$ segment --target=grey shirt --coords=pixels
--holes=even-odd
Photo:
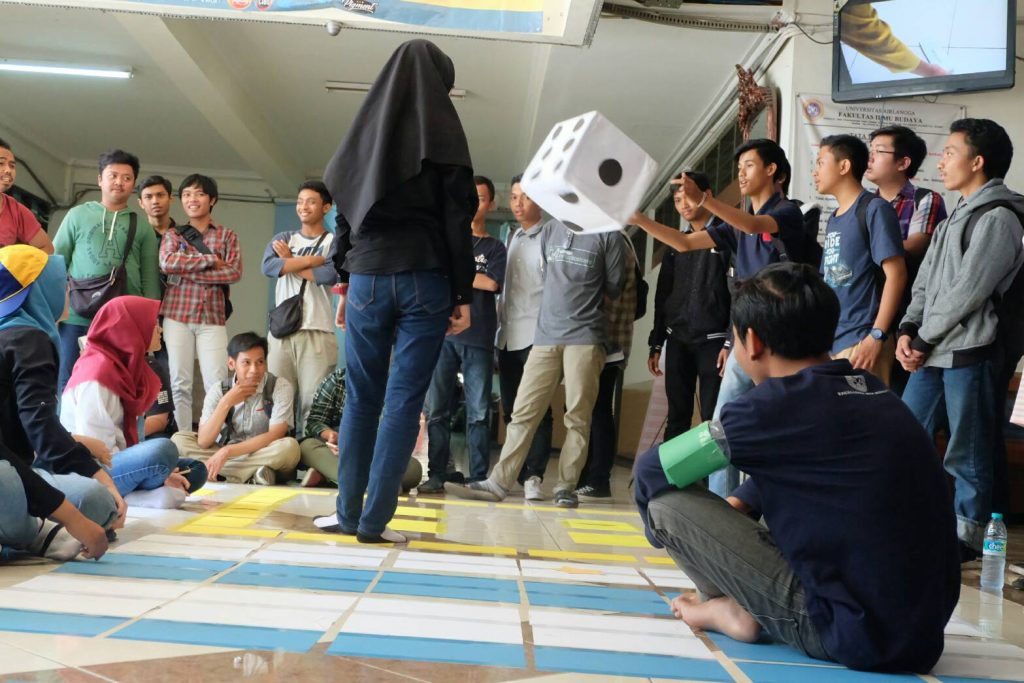
[[[544,263],[544,287],[534,344],[547,346],[604,344],[608,341],[607,320],[603,307],[604,298],[616,299],[621,295],[626,281],[626,248],[619,232],[592,234],[573,233],[556,219],[545,224],[540,237]]]
[[[291,428],[294,422],[294,386],[284,378],[276,378],[272,397],[273,403],[272,407],[264,405],[264,389],[270,372],[261,381],[257,392],[235,407],[232,416],[231,443],[237,443],[266,433],[273,424],[286,424]],[[204,424],[209,420],[225,393],[220,382],[210,386],[206,395],[201,420]]]
[[[496,338],[496,347],[501,350],[516,351],[528,348],[533,344],[544,283],[543,274],[543,258],[540,246],[540,235],[546,223],[539,223],[526,231],[521,227],[514,228],[507,241],[507,257],[503,290],[498,300],[499,323]]]

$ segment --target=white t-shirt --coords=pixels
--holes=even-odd
[[[98,439],[114,454],[126,448],[126,442],[123,430],[124,412],[120,397],[96,381],[85,381],[64,392],[61,400],[60,419],[63,426],[71,433]]]
[[[279,305],[288,298],[298,295],[303,281],[307,282],[305,293],[303,299],[303,319],[301,329],[334,333],[335,312],[332,299],[331,287],[337,279],[337,274],[332,260],[334,237],[333,233],[326,233],[318,247],[314,248],[320,237],[308,238],[297,231],[276,234],[273,239],[285,241],[291,250],[293,256],[321,255],[327,260],[323,265],[313,269],[315,282],[306,281],[294,273],[279,276],[284,261],[273,252],[272,245],[268,245],[263,262],[263,272],[269,277],[277,278],[275,290],[275,305]]]

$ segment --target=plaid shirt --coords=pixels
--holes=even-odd
[[[634,321],[637,309],[637,286],[635,262],[632,249],[627,248],[624,266],[626,270],[626,278],[622,293],[617,299],[605,299],[605,311],[607,319],[608,346],[611,352],[622,350],[627,361],[630,353],[633,336]],[[623,236],[623,239],[628,241],[629,237]]]
[[[932,235],[938,224],[948,216],[941,195],[933,191],[924,196],[918,204],[914,199],[918,188],[908,180],[892,202],[898,216],[902,237],[905,241],[911,235],[922,233]]]
[[[339,427],[345,401],[345,368],[338,368],[325,378],[315,392],[305,426],[305,438],[320,438],[320,434],[325,430],[329,429],[337,431]]]
[[[167,286],[160,312],[163,316],[182,323],[224,326],[226,322],[225,308],[226,286],[239,281],[242,273],[242,261],[237,234],[231,230],[212,223],[203,234],[203,242],[212,253],[208,254],[200,253],[174,230],[169,230],[165,235],[160,247],[160,268],[167,276]],[[214,269],[214,263],[217,255],[227,264],[222,268]]]

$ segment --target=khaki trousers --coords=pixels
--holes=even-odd
[[[230,483],[244,483],[249,482],[259,467],[266,466],[278,472],[294,471],[300,459],[300,446],[294,438],[286,437],[272,442],[267,446],[250,454],[228,460],[219,474]],[[199,446],[196,432],[180,432],[172,436],[172,440],[177,447],[182,458],[193,458],[204,462],[214,455],[221,447],[203,448]]]
[[[605,359],[605,351],[603,345],[568,345],[564,346],[535,346],[531,349],[517,394],[500,459],[488,478],[507,490],[512,487],[528,454],[534,435],[554,396],[560,381],[564,375],[566,409],[564,419],[566,434],[559,458],[559,478],[555,490],[576,490],[580,473],[586,461],[592,411],[598,394],[599,378]]]

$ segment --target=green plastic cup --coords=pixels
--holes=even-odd
[[[710,422],[706,422],[662,444],[659,448],[659,460],[669,482],[679,488],[683,488],[727,466],[729,461],[712,432]]]

